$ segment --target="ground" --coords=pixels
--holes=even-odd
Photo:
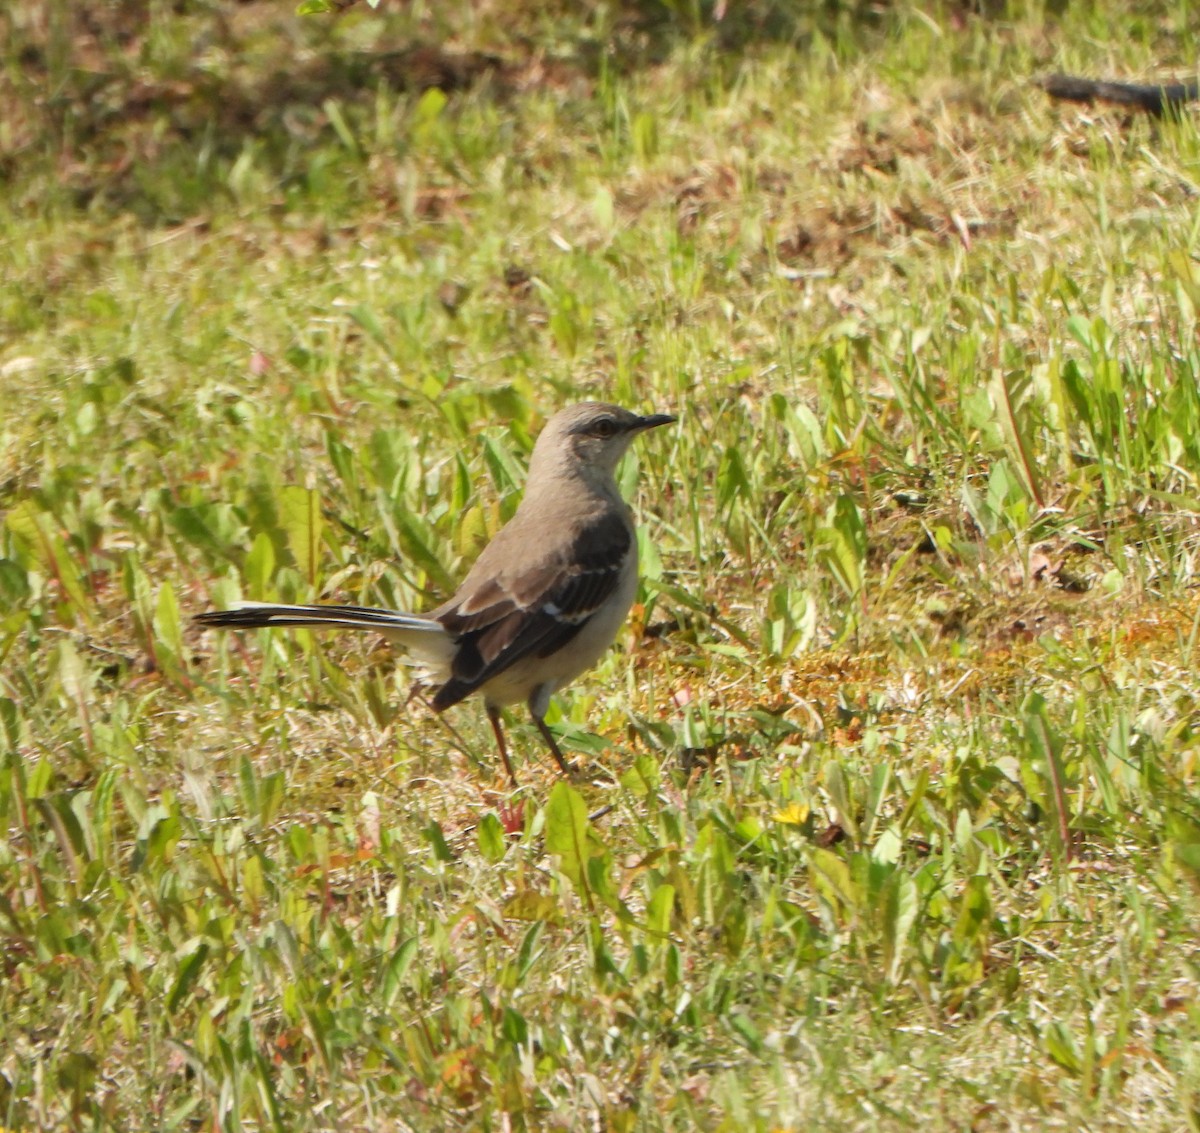
[[[1189,77],[1198,44],[1186,6],[768,4],[369,4],[303,17],[288,3],[17,3],[0,12],[0,1118],[4,1128],[820,1130],[1176,1130],[1200,1126],[1196,637],[1200,438],[1197,332],[1200,146],[1195,124],[1052,103],[1030,80],[1051,70],[1154,82]],[[200,634],[188,615],[242,598],[433,607],[517,504],[533,436],[557,406],[591,396],[680,417],[642,440],[621,474],[641,521],[643,585],[630,624],[604,662],[559,697],[549,720],[581,771],[562,782],[522,713],[510,722],[522,788],[507,786],[480,705],[432,714],[412,671],[370,637]]]

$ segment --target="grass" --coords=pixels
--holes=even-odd
[[[890,9],[733,4],[722,22],[684,5],[357,8],[340,18],[290,18],[285,5],[57,5],[24,1],[0,14],[0,618],[0,1124],[7,1128],[826,1130],[1193,1129],[1200,1125],[1196,636],[1200,439],[1197,127],[1049,105],[1027,79],[1048,69],[1136,77],[1185,75],[1198,45],[1187,5]],[[373,643],[304,635],[200,636],[187,615],[241,597],[430,607],[516,506],[532,437],[557,406],[590,396],[681,415],[645,441],[623,470],[645,533],[640,602],[617,649],[559,700],[550,721],[587,773],[559,784],[525,720],[512,721],[523,790],[508,790],[476,706],[435,718],[410,692],[411,674]]]

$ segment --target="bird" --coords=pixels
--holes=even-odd
[[[553,695],[595,664],[613,642],[632,605],[637,587],[637,538],[632,511],[621,495],[614,474],[634,437],[677,420],[670,414],[641,415],[612,404],[585,401],[554,413],[539,434],[530,459],[525,492],[516,512],[481,552],[452,598],[427,613],[328,604],[306,605],[242,603],[229,610],[201,612],[193,621],[211,630],[275,627],[376,631],[407,652],[438,684],[431,706],[440,713],[475,693],[481,694],[503,764],[514,787],[518,786],[500,718],[503,707],[523,701],[563,774],[572,771],[544,719]]]

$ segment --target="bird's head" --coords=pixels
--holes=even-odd
[[[675,421],[676,417],[665,414],[639,415],[621,407],[604,403],[586,402],[563,409],[552,417],[538,437],[531,460],[531,480],[535,464],[554,464],[565,470],[573,469],[590,478],[610,479],[633,438],[645,431]]]

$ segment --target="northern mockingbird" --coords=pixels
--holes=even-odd
[[[503,762],[514,786],[517,782],[505,743],[500,709],[523,700],[562,771],[570,770],[544,718],[553,694],[593,665],[613,641],[632,604],[637,586],[637,543],[632,514],[615,482],[615,469],[635,435],[676,420],[662,413],[643,417],[613,405],[588,402],[564,409],[551,418],[537,439],[529,465],[525,494],[514,516],[485,548],[452,599],[425,615],[353,606],[249,604],[227,611],[201,613],[194,621],[212,628],[306,627],[375,630],[410,653],[440,684],[431,704],[439,713],[477,691],[482,694]]]

